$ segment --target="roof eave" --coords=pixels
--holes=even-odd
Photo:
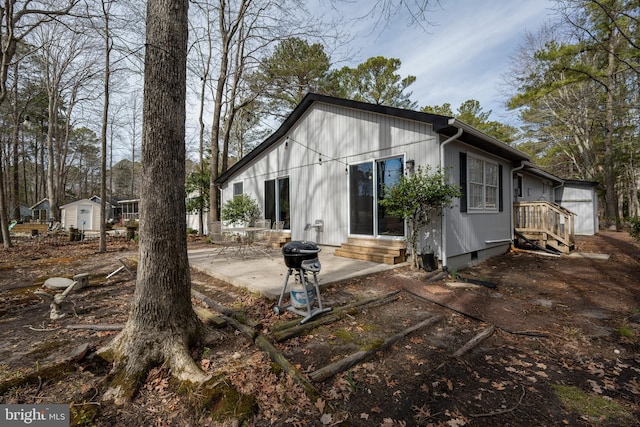
[[[459,128],[465,133],[460,137],[460,141],[468,144],[508,160],[512,161],[514,165],[530,160],[528,155],[521,151],[459,120],[454,118],[450,118],[446,126],[435,128],[436,131],[450,137],[455,134]]]

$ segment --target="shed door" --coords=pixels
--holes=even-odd
[[[77,227],[82,230],[93,230],[92,223],[92,215],[93,205],[79,205],[77,213]]]

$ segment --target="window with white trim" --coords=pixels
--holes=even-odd
[[[469,155],[468,158],[468,209],[475,211],[498,211],[499,177],[499,167],[497,163],[493,162]]]
[[[238,196],[242,196],[243,192],[243,182],[235,182],[237,183],[233,183],[233,198],[240,197]]]

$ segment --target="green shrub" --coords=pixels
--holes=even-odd
[[[221,220],[233,225],[252,225],[254,221],[261,216],[261,210],[258,204],[254,199],[247,195],[243,194],[232,198],[225,203],[221,210]]]
[[[388,213],[408,220],[410,227],[410,232],[407,238],[412,250],[412,265],[417,268],[419,263],[417,257],[419,234],[420,230],[430,224],[434,217],[441,214],[444,208],[451,207],[455,198],[461,197],[461,191],[459,185],[449,184],[445,174],[446,170],[438,169],[432,172],[429,166],[419,169],[409,177],[401,176],[399,181],[395,185],[384,188],[384,198],[378,203],[386,208]]]

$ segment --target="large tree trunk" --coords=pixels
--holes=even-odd
[[[173,375],[182,380],[201,381],[206,378],[189,355],[189,346],[199,337],[203,327],[192,308],[189,269],[186,248],[185,167],[185,109],[186,81],[187,14],[188,0],[152,0],[147,3],[147,16],[142,147],[142,176],[140,210],[140,250],[136,288],[128,321],[124,329],[109,346],[99,353],[114,361],[111,385],[104,397],[124,404],[134,393],[150,367],[164,363],[170,367]]]

